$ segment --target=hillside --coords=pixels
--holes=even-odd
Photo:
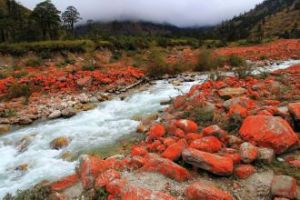
[[[215,30],[219,35],[228,40],[232,40],[250,38],[254,38],[259,39],[265,37],[273,36],[290,37],[299,37],[300,19],[300,0],[267,0],[262,3],[258,5],[253,9],[239,16],[235,17],[231,20],[223,22],[221,25],[217,26]]]

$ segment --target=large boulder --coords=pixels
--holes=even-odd
[[[177,181],[184,181],[188,180],[191,176],[189,172],[184,168],[168,159],[162,158],[156,155],[151,154],[145,164],[140,170],[141,171],[152,172],[156,172],[168,177]]]
[[[233,197],[228,193],[220,189],[213,185],[202,182],[195,182],[188,186],[185,191],[185,197],[189,200],[233,200]]]
[[[274,150],[276,154],[280,154],[286,151],[293,146],[298,144],[298,137],[291,127],[288,122],[279,117],[268,116],[262,115],[258,115],[256,116],[250,116],[245,119],[240,130],[240,134],[243,139],[250,142],[255,144],[258,146],[263,147],[270,148]]]
[[[288,105],[289,112],[292,114],[293,118],[295,123],[296,129],[300,131],[300,102],[296,103],[292,103]]]
[[[184,161],[198,168],[206,170],[214,174],[222,176],[227,176],[232,174],[233,170],[233,162],[231,158],[221,156],[201,151],[192,148],[188,148],[183,151],[182,156]]]
[[[54,149],[58,150],[64,148],[68,146],[70,142],[69,138],[67,137],[62,136],[62,137],[55,138],[55,139],[51,141],[50,146],[53,150]]]

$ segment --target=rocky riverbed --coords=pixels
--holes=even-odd
[[[223,77],[215,81],[205,81],[209,75],[200,76],[196,74],[183,75],[168,81],[159,81],[145,91],[120,99],[106,102],[96,109],[68,119],[55,120],[48,123],[19,130],[1,138],[3,155],[7,155],[2,166],[3,178],[1,195],[19,188],[25,188],[46,179],[50,181],[42,184],[52,199],[70,199],[74,197],[89,199],[100,197],[112,199],[263,199],[279,198],[294,199],[300,198],[297,192],[299,177],[299,137],[297,133],[299,129],[299,65],[285,70],[279,70],[263,78],[251,77],[240,79],[233,77]],[[114,140],[122,135],[137,131],[142,135],[143,139],[126,154],[109,157],[101,157],[93,155],[84,155],[80,157],[79,162],[75,160],[67,161],[68,153],[76,151],[82,154],[85,150]],[[279,69],[294,64],[289,62],[282,65],[274,65],[272,69]],[[141,117],[163,110],[157,117]],[[30,161],[30,156],[37,158],[35,162]],[[64,176],[67,176],[56,182],[52,182]],[[27,140],[25,136],[33,137]],[[77,165],[76,173],[73,171]],[[175,97],[170,101],[170,97]]]

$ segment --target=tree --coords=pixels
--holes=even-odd
[[[58,11],[54,4],[52,4],[51,0],[46,0],[46,1],[39,3],[34,9],[31,16],[37,22],[40,29],[42,33],[42,39],[48,39],[50,36],[50,39],[54,39],[57,37],[58,31],[60,28],[60,24],[61,22],[59,14],[62,12]]]
[[[67,27],[73,34],[74,30],[74,25],[81,19],[80,14],[77,9],[73,6],[69,6],[69,8],[68,6],[66,10],[62,15],[62,19],[64,23]]]

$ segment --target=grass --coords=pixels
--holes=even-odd
[[[225,62],[226,61],[224,57],[218,56],[213,55],[213,51],[206,49],[205,49],[201,51],[198,57],[198,60],[196,65],[195,68],[196,71],[209,71],[217,69],[217,68],[222,66]]]
[[[5,200],[44,200],[49,199],[49,197],[51,193],[51,191],[49,187],[41,186],[37,186],[31,189],[22,191],[18,191],[16,195],[14,196],[10,194],[8,194],[2,199]]]

